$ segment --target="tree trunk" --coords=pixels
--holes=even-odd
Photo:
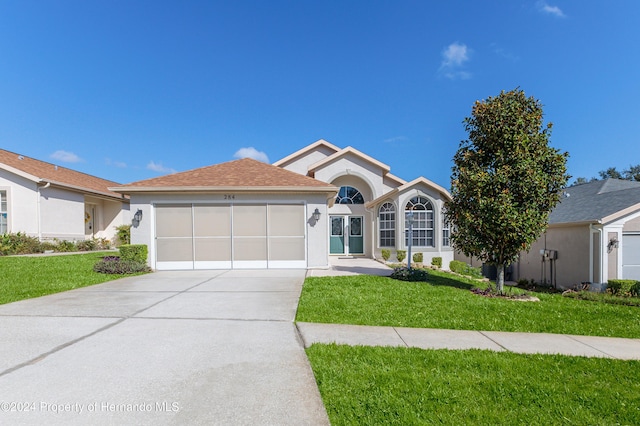
[[[496,285],[496,290],[499,294],[503,294],[504,292],[504,264],[499,264],[497,265],[496,266],[497,270]]]

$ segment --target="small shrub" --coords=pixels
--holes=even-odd
[[[389,276],[394,279],[403,281],[420,282],[426,282],[428,278],[428,272],[422,269],[410,269],[407,267],[397,267],[399,268],[394,268],[394,272]]]
[[[4,255],[25,254],[29,254],[42,252],[40,241],[35,237],[31,237],[25,234],[19,232],[14,234],[3,234],[0,238],[0,254]]]
[[[450,262],[450,270],[456,273],[474,278],[482,278],[481,268],[475,268],[461,261],[454,260]]]
[[[97,244],[95,240],[91,239],[92,240],[86,240],[78,241],[76,244],[78,251],[91,251],[96,250],[97,246]]]
[[[136,244],[134,245],[130,244],[125,245],[120,245],[119,249],[121,260],[134,261],[146,264],[148,251],[147,246],[143,244]]]
[[[449,267],[452,272],[456,272],[457,273],[462,274],[464,270],[465,270],[467,265],[465,262],[454,260],[453,259],[450,263]]]
[[[57,245],[55,242],[49,241],[42,241],[40,247],[41,245],[41,248],[42,252],[49,251],[55,251],[57,247]]]
[[[442,257],[433,257],[431,261],[431,265],[437,268],[441,268],[442,266]]]
[[[121,225],[116,227],[115,226],[116,232],[116,245],[118,246],[123,245],[130,244],[131,236],[131,225]]]
[[[56,246],[54,250],[58,252],[72,252],[77,251],[77,245],[73,241],[61,240],[63,241],[55,240],[56,242]]]
[[[423,253],[421,252],[419,252],[414,254],[413,253],[412,258],[414,263],[423,263]]]
[[[95,272],[109,274],[131,274],[145,272],[151,272],[151,269],[144,263],[128,260],[123,260],[115,256],[110,256],[104,258],[96,263],[93,268]]]
[[[391,251],[388,249],[381,249],[381,255],[385,262],[389,259],[391,255]]]
[[[406,257],[406,250],[397,250],[396,256],[398,261],[401,262],[403,262]]]
[[[630,295],[632,287],[638,282],[634,280],[620,279],[612,279],[608,281],[607,289],[607,293],[608,292],[613,295],[620,296]]]
[[[636,297],[640,297],[640,281],[638,281],[631,287],[630,292],[631,296]]]

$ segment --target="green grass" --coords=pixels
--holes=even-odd
[[[306,322],[454,329],[554,333],[584,335],[640,338],[640,308],[563,297],[559,294],[539,293],[529,293],[539,298],[541,302],[519,302],[497,298],[488,298],[472,294],[469,289],[482,284],[470,279],[435,271],[430,276],[430,283],[406,282],[383,277],[367,276],[310,277],[306,279],[299,304],[296,320]]]
[[[106,253],[88,253],[89,254],[33,257],[0,257],[0,304],[26,299],[88,286],[121,278],[123,275],[110,275],[93,272],[93,265]]]
[[[637,379],[640,361],[626,361],[553,355],[527,355],[475,350],[462,351],[424,350],[414,348],[360,347],[314,344],[307,352],[332,425],[426,424],[475,425],[538,425],[571,424],[588,425],[640,424],[640,383]]]

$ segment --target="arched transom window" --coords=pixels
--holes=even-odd
[[[409,224],[407,217],[409,211],[412,211],[414,220],[412,236],[412,246],[427,247],[434,247],[434,211],[431,203],[426,197],[418,196],[410,199],[405,208],[405,244],[409,246]]]
[[[340,189],[335,202],[338,204],[364,204],[364,199],[362,195],[359,190],[353,187],[349,186],[342,186]]]
[[[396,210],[394,205],[390,202],[386,202],[379,208],[379,221],[380,243],[380,247],[395,247],[395,224]]]

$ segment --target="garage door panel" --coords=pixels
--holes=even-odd
[[[304,205],[269,205],[269,236],[304,236],[305,231],[304,210]]]
[[[219,206],[194,206],[194,235],[197,237],[229,237],[231,234],[231,205],[221,205]]]
[[[192,213],[191,206],[160,206],[156,208],[156,237],[160,238],[167,237],[192,237]]]
[[[231,238],[195,238],[195,261],[231,261]]]
[[[233,208],[233,237],[247,237],[266,236],[266,205],[235,205]]]
[[[193,243],[191,238],[161,238],[157,239],[156,248],[157,251],[156,256],[158,262],[179,261],[193,261]]]
[[[294,237],[290,238],[286,237],[274,238],[273,237],[269,239],[269,261],[301,260],[305,260],[305,249],[304,238]]]
[[[628,234],[622,236],[622,252],[623,274],[623,279],[631,279],[640,280],[640,234]]]
[[[233,247],[233,261],[267,261],[267,241],[266,237],[247,237],[245,238],[234,238]]]

